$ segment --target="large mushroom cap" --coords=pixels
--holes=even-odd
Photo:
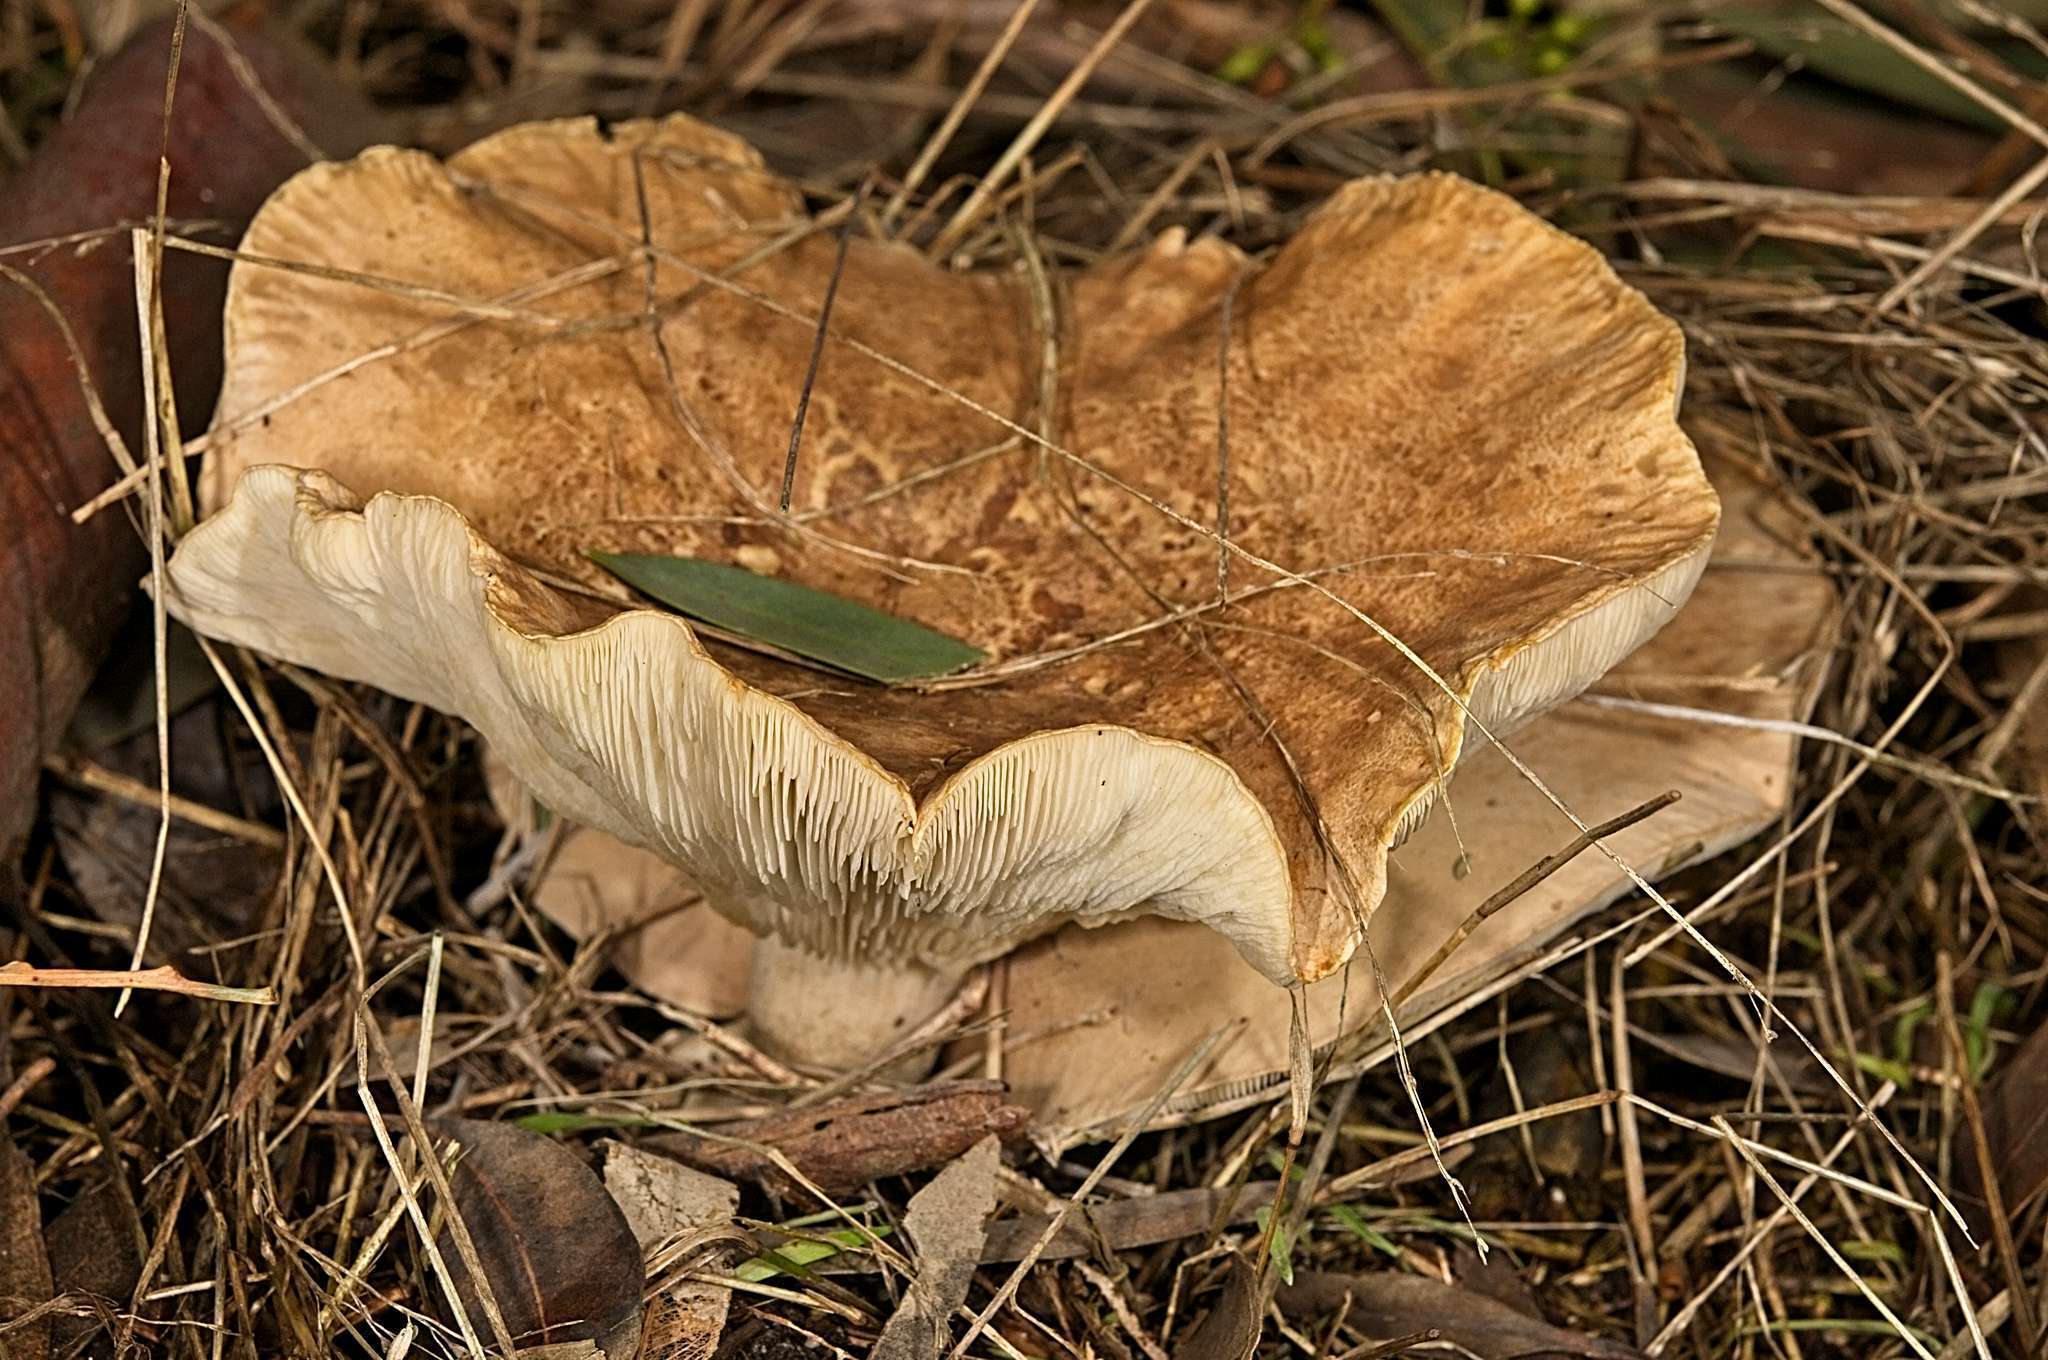
[[[1036,287],[1030,273],[949,273],[900,244],[853,241],[813,398],[791,521],[772,504],[835,247],[747,146],[687,119],[611,127],[578,120],[513,129],[442,163],[393,149],[303,173],[258,215],[230,293],[228,372],[204,480],[219,517],[190,536],[172,565],[176,608],[198,628],[459,712],[559,811],[672,857],[726,914],[820,952],[970,963],[1067,919],[1095,923],[1146,912],[1209,923],[1274,982],[1316,978],[1343,963],[1384,886],[1386,854],[1461,756],[1469,716],[1496,732],[1575,693],[1660,627],[1692,588],[1715,530],[1717,503],[1674,416],[1683,358],[1679,334],[1590,250],[1493,193],[1448,176],[1362,181],[1337,194],[1269,264],[1169,233],[1148,251]],[[964,637],[992,654],[981,672],[923,688],[866,688],[701,639],[677,618],[637,611],[605,619],[487,547],[602,592],[588,550],[684,553],[790,577]],[[1229,541],[1286,574],[1234,560],[1218,602],[1219,483],[1227,483]],[[1444,679],[1442,688],[1365,621],[1371,618]],[[1218,414],[1227,391],[1228,461],[1219,459]]]

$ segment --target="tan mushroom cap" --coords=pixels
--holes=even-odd
[[[854,240],[810,412],[791,526],[769,513],[835,244],[819,231],[763,249],[806,223],[800,200],[741,142],[677,117],[600,131],[589,120],[536,125],[495,136],[448,162],[393,149],[305,171],[267,204],[244,242],[249,253],[404,281],[409,292],[243,263],[230,290],[228,369],[203,487],[215,507],[256,463],[321,468],[357,492],[425,493],[450,503],[379,496],[364,511],[327,479],[258,472],[180,549],[172,576],[195,627],[460,712],[555,809],[676,859],[728,915],[825,953],[967,964],[1068,919],[1096,923],[1145,912],[1209,923],[1273,981],[1322,977],[1347,958],[1384,886],[1386,849],[1417,819],[1466,743],[1461,708],[1343,606],[1238,560],[1229,605],[1215,608],[1217,494],[1218,326],[1229,294],[1229,533],[1234,544],[1314,579],[1402,639],[1496,732],[1575,693],[1661,626],[1693,586],[1714,531],[1718,505],[1674,416],[1683,356],[1679,333],[1588,249],[1495,194],[1451,177],[1362,181],[1337,194],[1268,265],[1170,232],[1146,252],[1064,277],[1049,342],[1024,274],[948,273],[901,245]],[[700,639],[678,619],[637,611],[602,622],[486,547],[606,591],[584,551],[684,552],[800,579],[966,638],[992,652],[991,683],[926,690],[861,687]],[[674,388],[648,331],[636,164],[661,263],[655,280]],[[1049,437],[1181,518],[1016,435],[1020,427]],[[501,303],[465,316],[447,296]]]

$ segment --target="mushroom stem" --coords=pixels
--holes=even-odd
[[[749,1037],[765,1051],[782,1060],[804,1067],[848,1070],[874,1061],[943,1008],[958,988],[966,970],[939,970],[915,963],[889,963],[834,959],[811,953],[770,936],[759,941],[753,955],[748,1024]],[[929,1054],[914,1057],[920,1073],[929,1065]]]

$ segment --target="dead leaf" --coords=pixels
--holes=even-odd
[[[739,1189],[730,1182],[695,1170],[673,1159],[617,1142],[607,1145],[604,1172],[605,1185],[624,1214],[643,1251],[651,1251],[667,1240],[730,1225],[739,1203]],[[641,1360],[707,1360],[717,1350],[729,1312],[730,1289],[691,1280],[669,1287],[648,1303]]]
[[[73,1355],[79,1342],[110,1323],[113,1309],[127,1307],[141,1275],[142,1253],[136,1236],[139,1230],[124,1207],[121,1191],[109,1179],[84,1192],[51,1221],[43,1238],[55,1293],[74,1295],[101,1306],[99,1315],[58,1314],[51,1323],[50,1338],[54,1353]],[[111,1354],[111,1334],[101,1336],[84,1354],[94,1357]]]
[[[1222,1219],[1223,1227],[1251,1222],[1274,1198],[1278,1181],[1254,1181],[1233,1191],[1199,1187],[1082,1207],[1067,1216],[1059,1232],[1041,1253],[1042,1259],[1063,1259],[1149,1246],[1208,1233]],[[1050,1225],[1051,1216],[1030,1216],[999,1221],[988,1228],[981,1259],[986,1263],[1020,1260]]]
[[[2001,1063],[2001,1072],[1981,1098],[1986,1138],[1997,1172],[1997,1182],[2005,1213],[2016,1219],[2048,1186],[2048,1025],[2041,1026]],[[1956,1196],[1981,1237],[1988,1233],[1982,1172],[1971,1139],[1959,1142],[1955,1165]]]
[[[1350,1295],[1349,1321],[1368,1336],[1391,1339],[1436,1329],[1442,1340],[1482,1360],[1505,1360],[1534,1355],[1562,1355],[1594,1360],[1640,1360],[1640,1352],[1625,1344],[1549,1325],[1493,1298],[1422,1276],[1389,1272],[1354,1275],[1310,1271],[1298,1273],[1293,1284],[1281,1288],[1276,1298],[1285,1313],[1318,1317],[1333,1314]]]
[[[780,1194],[795,1195],[803,1192],[761,1148],[777,1149],[807,1178],[829,1194],[845,1193],[882,1178],[947,1164],[988,1135],[1007,1137],[1020,1131],[1029,1120],[1028,1112],[1005,1101],[1006,1087],[995,1081],[934,1083],[910,1090],[858,1096],[717,1128],[721,1142],[681,1132],[656,1135],[643,1143],[704,1171],[757,1183]],[[738,1146],[725,1140],[740,1140],[756,1147]]]
[[[1257,1346],[1262,1330],[1262,1317],[1258,1300],[1258,1286],[1255,1273],[1241,1256],[1233,1256],[1229,1262],[1222,1293],[1205,1319],[1177,1350],[1178,1360],[1248,1360]]]
[[[32,1166],[0,1126],[0,1324],[17,1317],[53,1297],[54,1289],[50,1264],[44,1244],[39,1200]],[[46,1319],[0,1335],[0,1352],[13,1360],[43,1360],[49,1354],[50,1326]]]
[[[282,863],[282,852],[273,845],[253,844],[175,817],[170,825],[157,912],[151,932],[151,961],[189,964],[188,951],[249,933],[268,899]],[[49,798],[49,823],[67,872],[85,904],[99,920],[133,931],[140,923],[161,815],[153,797],[145,802],[83,788],[67,778],[54,782]],[[218,705],[204,702],[179,714],[171,723],[172,793],[209,808],[259,821],[276,817],[282,806],[257,750],[232,750],[223,735]],[[127,779],[153,794],[157,785],[154,726],[105,746],[92,760],[98,770]]]
[[[905,1223],[916,1253],[918,1272],[873,1350],[873,1360],[923,1360],[940,1352],[949,1338],[948,1323],[953,1313],[964,1303],[984,1246],[987,1220],[996,1205],[996,1175],[1000,1165],[1000,1141],[991,1134],[946,1168],[909,1201]]]
[[[592,1170],[563,1145],[508,1124],[483,1121],[437,1120],[436,1131],[458,1142],[462,1151],[450,1177],[461,1218],[476,1246],[479,1263],[512,1336],[523,1347],[591,1341],[606,1360],[633,1360],[640,1343],[643,1275],[641,1249],[625,1216]],[[439,1244],[467,1315],[480,1326],[487,1313],[450,1234],[444,1232]]]
[[[693,1169],[676,1160],[621,1143],[607,1144],[604,1183],[643,1249],[651,1249],[667,1238],[730,1224],[738,1206],[739,1190],[731,1182]]]

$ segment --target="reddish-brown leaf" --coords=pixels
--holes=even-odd
[[[69,512],[115,479],[119,472],[94,423],[63,335],[36,297],[12,280],[0,283],[0,691],[9,701],[0,712],[0,853],[27,826],[33,780],[131,601],[145,558],[130,518],[117,510],[76,526]],[[160,146],[170,161],[167,210],[172,218],[220,223],[209,239],[229,245],[269,192],[306,162],[237,74],[234,56],[207,32],[188,32],[167,145],[163,140],[163,103],[171,28],[164,22],[149,25],[95,71],[77,108],[0,191],[0,246],[147,220],[155,207]],[[134,280],[126,235],[117,234],[86,249],[69,246],[10,258],[66,318],[108,413],[138,456],[142,394]],[[181,415],[203,424],[221,375],[220,325],[227,270],[222,261],[171,252],[164,262],[163,302]],[[299,59],[295,49],[246,30],[235,35],[239,53],[275,102],[339,154],[370,136],[330,73]]]

